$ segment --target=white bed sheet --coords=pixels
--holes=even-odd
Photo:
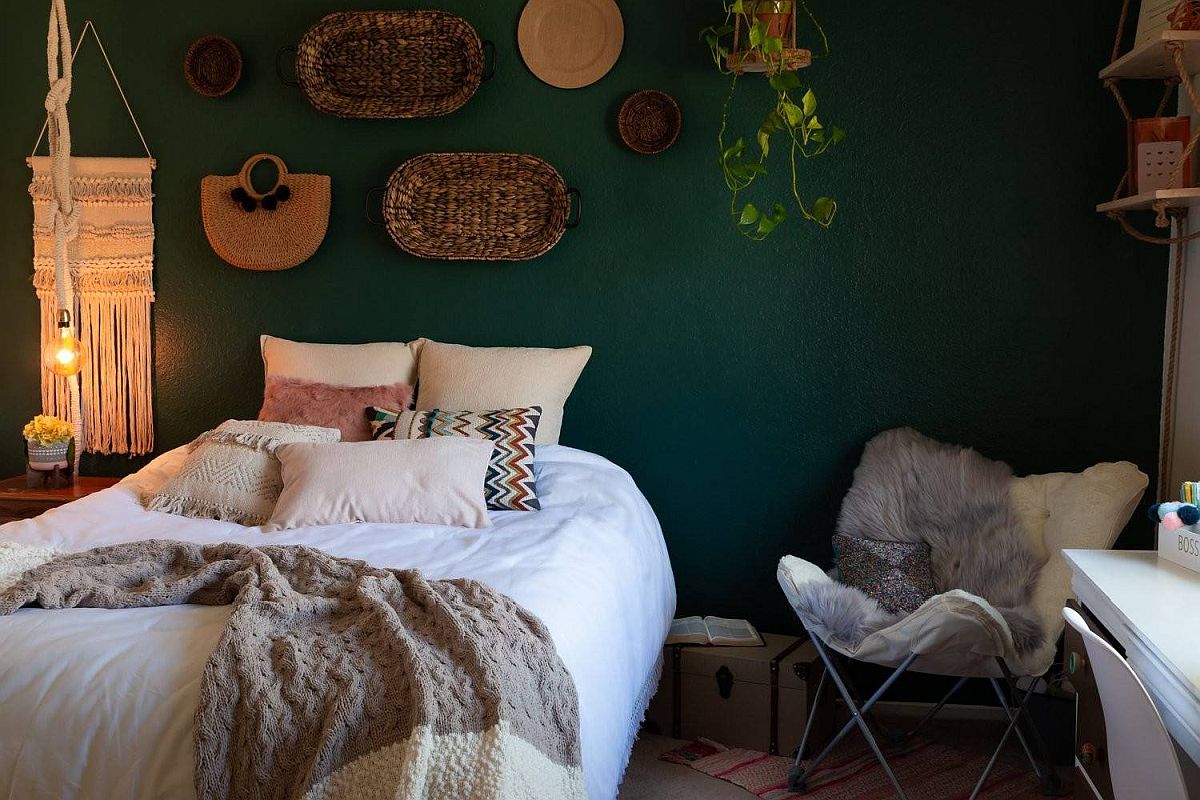
[[[259,529],[144,511],[138,499],[179,470],[183,449],[166,454],[118,486],[31,519],[0,526],[0,540],[72,551],[147,538],[310,545],[335,555],[359,558],[381,567],[420,568],[429,577],[478,579],[511,597],[545,621],[579,694],[583,764],[591,800],[614,799],[628,756],[629,748],[675,607],[675,585],[660,527],[649,505],[626,472],[601,457],[562,446],[538,448],[538,489],[544,510],[535,513],[493,512],[494,528],[477,530],[415,525],[342,525],[263,534]],[[25,609],[0,620],[0,798],[187,800],[193,799],[191,725],[201,670],[227,618],[228,609],[185,606],[134,610],[79,609],[56,611]]]

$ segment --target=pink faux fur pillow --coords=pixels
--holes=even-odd
[[[411,407],[414,388],[403,383],[385,386],[353,387],[334,385],[280,376],[267,376],[263,404],[258,417],[260,421],[282,422],[340,429],[342,442],[371,441],[371,429],[366,413],[369,407],[378,405],[407,409]]]

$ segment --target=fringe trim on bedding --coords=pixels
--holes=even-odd
[[[271,435],[217,430],[212,430],[201,435],[189,445],[189,449],[194,449],[203,443],[235,444],[244,446],[273,455],[279,446],[289,443]]]
[[[265,524],[270,517],[263,515],[250,515],[243,509],[188,497],[164,494],[160,492],[147,503],[147,510],[195,518],[205,518],[235,523],[247,526],[259,526]]]

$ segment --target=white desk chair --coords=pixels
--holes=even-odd
[[[1108,741],[1107,752],[1111,778],[1116,800],[1135,800],[1154,797],[1158,800],[1189,800],[1172,740],[1143,684],[1124,659],[1105,641],[1093,632],[1079,613],[1070,608],[1064,608],[1062,614],[1066,621],[1082,635],[1100,695]]]

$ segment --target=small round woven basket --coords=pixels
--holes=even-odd
[[[670,95],[660,91],[647,89],[636,92],[622,104],[618,117],[618,126],[621,138],[630,149],[641,154],[657,154],[666,150],[677,140],[681,127],[681,112],[677,103]]]
[[[242,71],[242,57],[236,45],[226,37],[214,34],[202,37],[191,45],[185,57],[184,70],[186,79],[190,87],[199,94],[209,97],[218,97],[229,93],[239,82]]]

